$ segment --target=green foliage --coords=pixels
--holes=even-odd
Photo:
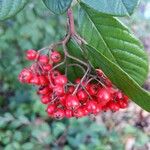
[[[10,0],[1,0],[0,3],[0,20],[8,19],[8,18],[13,16],[21,10],[22,10],[25,5],[26,5],[29,0],[12,0],[14,1]]]
[[[147,77],[148,71],[148,62],[147,55],[144,50],[142,45],[137,38],[135,38],[133,34],[130,32],[128,28],[123,25],[120,21],[113,17],[99,13],[91,9],[90,9],[84,5],[81,5],[85,12],[80,12],[82,13],[79,21],[81,34],[86,40],[88,44],[92,46],[99,51],[108,58],[114,62],[118,65],[131,77],[138,83],[139,83],[141,86]]]
[[[31,48],[38,49],[62,38],[64,34],[65,19],[62,17],[52,15],[45,7],[41,1],[33,0],[26,6],[24,10],[15,17],[6,21],[0,23],[0,149],[5,150],[44,150],[49,149],[56,150],[60,149],[69,150],[75,149],[88,150],[94,149],[95,150],[112,150],[110,149],[120,150],[124,150],[124,140],[127,136],[134,137],[136,142],[134,147],[143,147],[149,140],[148,134],[134,126],[129,125],[124,127],[122,133],[115,129],[108,129],[105,125],[101,124],[99,125],[88,118],[64,120],[60,121],[52,120],[48,118],[45,112],[45,106],[41,105],[39,98],[34,91],[34,87],[19,84],[17,77],[18,74],[22,68],[28,65],[24,59],[24,51]],[[76,55],[79,47],[74,43],[69,43],[68,48],[70,48],[70,52]],[[59,142],[60,136],[65,132],[63,131],[68,131],[61,142]],[[99,56],[99,51],[97,56]]]
[[[131,0],[133,1],[129,0],[91,0],[93,1],[89,0],[79,0],[81,1],[89,7],[91,7],[93,9],[97,10],[99,12],[115,16],[127,16],[132,14],[139,1],[140,0]]]
[[[70,6],[72,2],[72,0],[43,0],[44,3],[47,7],[49,9],[54,13],[57,14],[61,14],[65,12]]]

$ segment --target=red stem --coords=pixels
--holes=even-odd
[[[69,8],[67,12],[68,22],[69,30],[70,36],[74,35],[75,33],[74,19],[73,13],[71,8]]]

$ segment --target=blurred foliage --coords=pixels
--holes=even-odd
[[[65,33],[65,16],[55,16],[49,13],[48,9],[41,2],[34,0],[27,5],[24,10],[15,17],[4,22],[0,22],[0,107],[0,149],[9,150],[39,150],[43,149],[45,150],[49,149],[56,150],[61,148],[65,150],[77,149],[84,150],[123,150],[125,141],[128,136],[136,138],[135,147],[140,147],[147,143],[149,139],[148,135],[141,130],[133,126],[125,126],[123,132],[118,132],[115,128],[111,130],[102,124],[99,125],[88,118],[78,119],[74,119],[59,121],[52,120],[48,118],[45,112],[45,107],[41,105],[33,87],[22,85],[17,81],[17,76],[19,72],[24,66],[28,65],[24,58],[24,51],[32,48],[39,49],[63,37]],[[138,22],[140,17],[136,20],[134,16],[132,21]]]

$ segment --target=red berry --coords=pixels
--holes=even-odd
[[[48,64],[42,66],[44,71],[50,71],[52,69],[52,65]]]
[[[65,116],[65,111],[61,109],[58,108],[56,111],[56,112],[53,113],[53,116],[54,118],[59,120],[64,118]]]
[[[129,103],[125,100],[119,100],[118,103],[120,107],[120,108],[125,109],[123,108],[127,108],[128,104]]]
[[[80,107],[74,111],[73,115],[78,118],[83,117],[85,114],[83,109],[81,108],[83,107]]]
[[[114,111],[118,111],[120,107],[119,108],[119,104],[114,102],[110,102],[108,105],[111,110]]]
[[[66,118],[70,118],[73,117],[73,113],[72,110],[70,110],[66,109],[65,112],[65,116]]]
[[[97,108],[98,107],[96,102],[92,100],[88,101],[86,104],[86,108],[89,112],[90,113],[96,112],[95,111]]]
[[[85,102],[86,102],[88,98],[88,94],[83,90],[81,90],[77,92],[77,96],[80,101]]]
[[[37,93],[40,94],[44,95],[50,93],[51,92],[51,88],[50,90],[49,86],[41,86],[38,91]]]
[[[105,74],[104,73],[101,69],[96,69],[98,76],[101,77]]]
[[[70,86],[68,89],[68,93],[72,94],[74,92],[75,88],[74,86]]]
[[[72,95],[68,95],[66,99],[66,107],[71,110],[73,110],[77,109],[80,105],[79,101],[77,97],[77,96]]]
[[[57,85],[63,85],[67,84],[67,80],[68,81],[66,77],[67,76],[61,75],[57,76],[54,80],[54,83]]]
[[[99,86],[95,84],[91,84],[88,90],[89,94],[92,95],[92,96],[97,94]]]
[[[37,56],[37,52],[36,51],[31,49],[32,50],[27,50],[26,53],[26,59],[29,60],[35,60]]]
[[[60,85],[56,85],[53,89],[53,91],[57,96],[61,96],[65,94],[65,92],[64,87]]]
[[[39,62],[43,64],[48,64],[49,60],[48,56],[46,55],[40,55],[38,59]]]
[[[33,76],[31,80],[30,79],[30,83],[36,85],[40,85],[40,81],[38,76]]]
[[[32,74],[30,70],[28,69],[23,69],[18,76],[19,81],[22,83],[29,83],[32,77]]]
[[[44,104],[49,104],[47,103],[51,102],[51,97],[48,95],[44,96],[41,97],[41,102]]]
[[[60,104],[63,106],[65,106],[66,100],[67,95],[66,94],[64,95],[59,97]]]
[[[43,75],[44,76],[40,75],[42,76],[39,76],[40,85],[48,85],[49,83],[49,81],[47,77]]]
[[[60,62],[61,60],[61,54],[59,52],[55,51],[52,52],[50,57],[53,62],[56,63]]]
[[[48,114],[48,115],[52,115],[56,108],[56,105],[54,104],[50,104],[49,106],[48,104],[47,110],[46,110]]]
[[[98,102],[102,104],[103,106],[107,104],[112,98],[111,94],[108,89],[104,88],[103,88],[98,91],[97,98]]]

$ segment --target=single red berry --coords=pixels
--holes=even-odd
[[[39,76],[40,85],[48,85],[49,83],[49,81],[47,77],[43,75]]]
[[[53,89],[53,91],[57,96],[61,96],[65,94],[65,92],[64,87],[60,85],[56,85]]]
[[[60,104],[63,106],[65,106],[66,103],[66,99],[67,95],[65,93],[64,95],[59,97]]]
[[[32,50],[27,50],[26,53],[26,58],[27,60],[31,60],[31,61],[36,59],[37,55],[37,52],[36,51],[31,49]]]
[[[36,85],[40,85],[40,81],[38,76],[33,76],[31,80],[30,79],[30,83]]]
[[[83,107],[80,107],[74,111],[73,115],[78,118],[80,118],[84,116],[85,114],[83,109],[81,108]]]
[[[97,94],[99,87],[99,86],[95,84],[91,84],[88,90],[89,94],[92,95],[92,96]]]
[[[25,68],[25,69],[22,70],[18,76],[18,80],[22,83],[29,83],[32,77],[32,74],[30,70]]]
[[[77,92],[77,96],[79,100],[79,101],[84,102],[86,102],[88,98],[88,94],[83,90],[81,90]]]
[[[77,109],[80,105],[80,103],[77,97],[78,96],[72,95],[68,95],[66,99],[66,106],[68,109],[73,110]]]
[[[96,71],[99,77],[100,77],[104,76],[104,72],[100,69],[96,69]]]
[[[50,104],[49,106],[48,104],[47,110],[46,110],[48,114],[48,115],[52,115],[56,109],[56,105],[54,104]]]
[[[60,62],[61,60],[61,54],[59,52],[55,51],[52,52],[50,57],[53,62],[56,63]]]
[[[59,108],[53,113],[53,117],[56,119],[60,120],[64,118],[65,116],[65,111]]]
[[[119,100],[118,103],[120,107],[120,108],[125,109],[123,108],[127,108],[128,104],[129,103],[125,100]]]
[[[73,117],[73,113],[72,110],[70,110],[66,109],[65,112],[65,116],[66,118],[70,118]]]
[[[108,105],[109,108],[113,111],[118,111],[120,107],[118,103],[114,102],[110,102]]]
[[[107,104],[112,98],[111,94],[108,89],[104,88],[103,88],[99,90],[97,95],[97,99],[99,103],[103,104],[103,106]]]
[[[49,104],[47,103],[51,102],[51,98],[50,95],[46,95],[41,97],[41,102],[44,104]]]
[[[119,92],[116,92],[115,96],[117,100],[123,99],[123,93],[121,91],[117,91]]]
[[[68,93],[72,94],[74,92],[75,88],[74,86],[70,86],[68,89]]]
[[[65,75],[60,75],[58,76],[54,79],[54,83],[57,85],[63,85],[67,84],[68,79],[67,78]]]
[[[38,90],[38,92],[36,93],[43,95],[45,95],[51,92],[51,88],[50,90],[49,86],[41,86]]]
[[[95,111],[97,108],[98,107],[96,102],[92,100],[89,100],[86,104],[86,109],[90,112],[88,113],[92,113],[95,112]]]
[[[42,66],[44,71],[50,71],[52,69],[52,65],[48,64]]]
[[[46,55],[40,55],[38,59],[38,61],[42,64],[48,64],[49,60],[48,56]]]

